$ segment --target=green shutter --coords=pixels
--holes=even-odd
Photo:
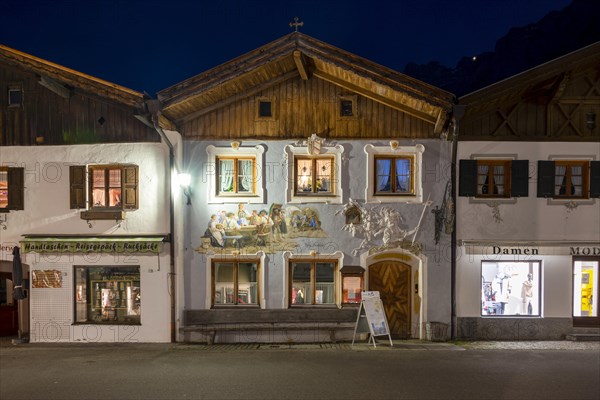
[[[546,198],[552,198],[554,195],[555,171],[555,161],[538,161],[538,172],[537,193],[537,197]]]
[[[24,210],[24,168],[18,167],[12,168],[8,168],[8,210]]]
[[[511,197],[528,197],[529,179],[529,160],[512,160],[511,167]]]
[[[85,197],[86,189],[85,183],[86,179],[86,166],[70,166],[69,170],[70,182],[70,209],[86,209],[86,195]]]
[[[133,210],[138,209],[138,199],[139,201],[138,184],[139,181],[138,176],[138,166],[133,165],[123,166],[122,173],[123,197],[123,210]]]
[[[477,160],[469,160],[465,159],[459,161],[459,196],[476,196],[477,192]]]

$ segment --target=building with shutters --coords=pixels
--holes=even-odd
[[[460,98],[459,102],[465,109],[460,123],[457,159],[458,165],[456,289],[456,334],[459,339],[561,339],[570,334],[585,332],[587,327],[600,327],[598,308],[600,245],[600,120],[600,42]]]
[[[0,280],[0,316],[3,335],[15,335],[18,331],[33,342],[119,342],[124,341],[167,342],[171,341],[171,282],[173,259],[168,241],[170,237],[170,171],[169,150],[155,129],[147,126],[134,116],[144,111],[145,95],[4,46],[0,46],[0,229],[1,235]],[[12,297],[12,252],[15,246],[20,246],[25,278],[24,285],[27,298],[17,303]]]

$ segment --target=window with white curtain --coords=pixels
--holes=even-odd
[[[587,173],[589,166],[588,161],[555,161],[554,196],[556,198],[583,198],[587,193]]]
[[[489,160],[479,159],[477,162],[477,192],[476,197],[510,197],[510,176],[511,160]]]
[[[264,162],[264,153],[265,149],[262,145],[248,146],[225,146],[219,147],[210,144],[207,148],[208,162],[204,164],[203,170],[204,182],[208,184],[208,203],[262,203],[264,196],[264,187],[262,167]]]

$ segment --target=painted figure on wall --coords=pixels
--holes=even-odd
[[[241,249],[250,252],[261,250],[270,252],[283,251],[298,245],[296,238],[318,238],[327,237],[326,233],[322,230],[318,210],[309,207],[301,208],[294,206],[283,208],[282,204],[272,204],[268,209],[246,211],[244,203],[238,203],[236,211],[220,210],[211,216],[204,234],[202,242],[207,244],[210,239],[210,245],[201,245],[196,251],[206,252],[216,248],[226,252]]]

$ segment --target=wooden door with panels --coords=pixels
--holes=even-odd
[[[381,261],[369,266],[369,291],[379,291],[381,299],[383,303],[391,334],[393,338],[400,339],[406,339],[411,337],[411,315],[410,280],[411,268],[409,265],[395,261]]]

